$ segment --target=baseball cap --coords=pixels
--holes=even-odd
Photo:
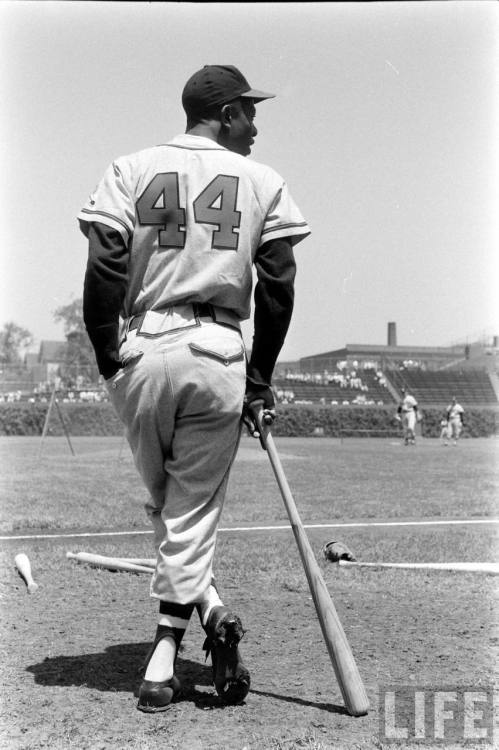
[[[228,102],[240,97],[251,98],[256,102],[275,97],[274,94],[252,89],[247,80],[235,66],[229,65],[206,65],[201,69],[193,74],[186,83],[182,95],[182,105],[187,114],[200,114],[214,107]]]

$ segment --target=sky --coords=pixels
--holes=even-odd
[[[386,344],[388,322],[396,322],[398,344],[438,346],[499,334],[498,254],[499,225],[498,72],[499,13],[497,2],[238,3],[0,2],[0,77],[1,259],[0,328],[10,320],[32,331],[36,347],[42,339],[64,339],[63,328],[54,321],[54,310],[81,297],[88,246],[75,221],[77,213],[113,158],[163,142],[186,129],[180,94],[188,77],[205,64],[235,64],[254,87],[277,93],[276,98],[257,105],[257,139],[250,158],[272,166],[285,180],[313,233],[296,247],[297,272],[295,309],[280,361],[338,349],[349,343]],[[244,324],[244,338],[251,343],[251,323]]]

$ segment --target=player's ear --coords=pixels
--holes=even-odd
[[[230,127],[233,117],[234,112],[233,111],[233,106],[230,104],[225,104],[220,111],[220,119],[221,125],[226,127]]]

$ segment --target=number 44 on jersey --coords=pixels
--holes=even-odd
[[[139,221],[141,225],[156,225],[161,227],[158,231],[158,242],[161,247],[184,248],[186,240],[186,230],[185,225],[186,209],[180,205],[179,190],[179,177],[177,172],[157,173],[137,201],[136,208]],[[196,223],[213,225],[211,249],[230,250],[237,251],[239,236],[235,230],[240,227],[241,212],[237,210],[238,177],[219,174],[207,185],[192,203],[193,218]]]

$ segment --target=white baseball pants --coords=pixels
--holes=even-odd
[[[462,424],[460,418],[455,418],[450,420],[449,426],[452,439],[458,440],[462,431]]]
[[[179,331],[146,336],[130,331],[120,349],[122,361],[128,362],[106,385],[112,402],[125,427],[136,465],[150,495],[145,507],[154,529],[157,563],[151,583],[151,597],[181,604],[200,602],[211,581],[217,527],[222,509],[230,470],[239,442],[246,371],[243,340],[238,330],[200,319],[197,324]]]
[[[405,437],[413,437],[415,433],[416,419],[416,414],[413,409],[410,411],[402,412],[402,421],[404,432]]]

